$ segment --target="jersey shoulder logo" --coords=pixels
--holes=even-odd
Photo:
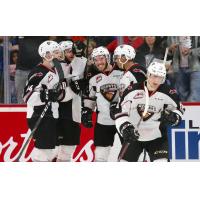
[[[170,89],[169,94],[173,94],[177,93],[176,89]]]
[[[50,83],[53,79],[53,75],[51,74],[49,74],[48,77],[48,83]]]
[[[142,92],[138,92],[134,95],[133,99],[139,99],[144,97],[144,93]]]
[[[96,83],[100,82],[102,80],[102,76],[100,75],[99,74],[96,78]]]

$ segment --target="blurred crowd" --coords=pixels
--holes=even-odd
[[[121,44],[128,44],[134,47],[136,51],[136,56],[134,61],[146,67],[155,59],[162,60],[164,59],[166,48],[168,48],[166,67],[167,71],[167,83],[175,88],[180,95],[181,101],[200,102],[200,37],[196,36],[170,36],[166,37],[156,36],[125,36],[121,38]],[[14,36],[9,38],[9,43],[10,59],[9,70],[11,99],[11,103],[16,103],[23,104],[22,94],[28,75],[32,69],[34,67],[41,61],[38,52],[38,48],[41,43],[46,40],[53,40],[59,43],[60,41],[71,40],[80,44],[87,46],[85,49],[85,56],[88,60],[87,63],[88,67],[94,63],[91,58],[91,54],[94,48],[101,46],[105,46],[112,55],[119,42],[119,37],[115,36],[55,36]],[[1,35],[0,40],[0,103],[4,103],[4,78],[3,47],[3,38]]]

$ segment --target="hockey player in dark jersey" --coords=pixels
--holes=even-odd
[[[134,162],[138,161],[139,156],[144,148],[148,153],[151,161],[168,161],[168,150],[167,129],[167,125],[176,126],[180,123],[183,113],[183,109],[178,96],[175,90],[164,83],[166,76],[166,69],[164,64],[156,62],[152,62],[147,70],[147,80],[141,83],[137,83],[133,85],[128,87],[124,92],[122,98],[121,96],[120,104],[122,112],[116,115],[116,126],[118,130],[122,135],[126,142],[131,143],[122,159],[126,161],[130,161]],[[145,116],[144,117],[143,112],[146,112]]]
[[[92,53],[92,57],[95,65],[98,70],[98,74],[91,77],[89,81],[89,94],[87,99],[85,96],[82,111],[82,122],[84,126],[89,128],[92,127],[92,113],[96,108],[97,117],[97,121],[95,125],[94,132],[94,138],[95,152],[95,157],[94,161],[99,162],[101,161],[104,162],[108,160],[109,153],[114,141],[114,137],[117,132],[114,121],[110,115],[110,104],[114,101],[118,101],[119,95],[119,84],[120,78],[123,73],[124,72],[114,68],[110,63],[110,55],[107,49],[103,47],[99,47],[94,49]]]
[[[33,130],[37,120],[40,116],[48,102],[51,102],[50,106],[36,131],[34,135],[35,143],[35,147],[32,153],[32,161],[52,161],[55,155],[55,148],[57,136],[56,135],[56,125],[58,117],[58,101],[63,98],[62,87],[60,83],[59,76],[57,70],[55,69],[53,59],[55,58],[59,59],[61,54],[61,50],[57,42],[51,41],[44,41],[39,47],[38,51],[43,60],[41,64],[34,68],[33,71],[29,74],[23,97],[24,100],[27,104],[27,118],[29,129]]]
[[[136,53],[133,47],[129,45],[120,45],[114,50],[113,60],[117,65],[120,69],[124,71],[123,75],[120,80],[120,89],[119,87],[120,93],[120,95],[121,97],[124,91],[129,85],[144,81],[145,79],[146,81],[146,69],[138,64],[133,62],[136,55]],[[114,119],[114,115],[119,112],[121,112],[120,106],[116,104],[118,104],[118,102],[113,102],[110,107],[110,112],[113,119]]]
[[[59,104],[59,117],[57,127],[58,139],[57,146],[58,144],[57,153],[57,162],[68,162],[72,160],[72,157],[76,147],[80,142],[80,135],[81,129],[80,131],[81,115],[81,99],[80,94],[82,90],[86,87],[86,83],[84,77],[84,73],[87,60],[84,56],[76,57],[76,50],[72,41],[62,41],[59,45],[64,53],[63,60],[61,64],[65,79],[64,83],[66,86],[64,91],[65,95],[63,99]]]

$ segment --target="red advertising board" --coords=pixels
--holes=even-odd
[[[30,133],[28,130],[26,119],[26,105],[0,105],[0,162],[11,162],[15,161],[23,145],[26,141]],[[186,126],[172,129],[169,135],[170,153],[172,161],[181,160],[189,161],[192,160],[198,161],[200,158],[200,151],[198,146],[200,139],[199,135],[200,125],[199,117],[200,107],[200,103],[184,103],[186,110],[183,120],[185,125]],[[94,160],[93,128],[87,129],[81,126],[81,143],[77,147],[73,156],[73,161],[90,162]],[[116,137],[115,141],[114,146],[111,150],[110,158],[109,161],[116,161],[117,156],[121,147],[118,137]],[[34,146],[34,142],[32,140],[31,142],[22,156],[21,161],[31,161],[31,153]],[[95,121],[95,113],[92,120]]]
[[[0,105],[0,123],[1,121],[0,130],[0,163],[5,161],[9,162],[15,161],[18,155],[30,132],[28,132],[28,128],[26,120],[26,105]],[[77,146],[73,157],[73,161],[93,161],[94,157],[93,133],[93,129],[87,129],[81,126],[81,144]],[[21,161],[31,161],[31,153],[35,142],[31,141],[22,157]]]

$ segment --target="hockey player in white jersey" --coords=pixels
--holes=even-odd
[[[124,73],[120,81],[120,89],[121,95],[125,89],[131,84],[144,81],[146,78],[146,68],[145,68],[134,62],[134,59],[136,55],[135,49],[132,46],[124,44],[125,45],[120,45],[115,49],[113,57],[113,61],[117,63],[118,67],[124,71]]]
[[[84,99],[84,106],[82,109],[82,122],[85,127],[92,127],[92,113],[96,108],[97,117],[97,121],[95,125],[94,132],[94,138],[95,152],[95,157],[94,161],[99,162],[104,162],[108,160],[109,153],[114,141],[114,137],[117,132],[114,121],[110,115],[110,104],[114,101],[118,101],[119,95],[119,81],[121,76],[123,72],[113,67],[110,63],[110,55],[108,51],[105,47],[99,47],[94,49],[92,53],[92,57],[97,68],[99,73],[90,78],[89,83],[89,97]]]
[[[120,45],[115,49],[113,57],[113,60],[118,67],[122,70],[124,71],[123,75],[120,80],[120,95],[121,97],[124,91],[129,85],[144,81],[145,79],[146,81],[146,69],[133,61],[136,55],[135,49],[132,46],[124,44],[125,45]],[[119,112],[121,112],[120,106],[116,104],[118,104],[118,102],[113,102],[110,107],[110,112],[113,119],[114,119],[114,115]]]
[[[121,113],[116,115],[116,126],[118,130],[122,135],[125,141],[132,144],[128,148],[124,156],[123,155],[123,160],[135,162],[138,161],[139,156],[144,148],[148,153],[151,161],[169,161],[168,152],[167,125],[175,126],[179,124],[182,118],[183,110],[177,94],[175,90],[164,84],[166,76],[166,69],[164,64],[156,62],[152,62],[147,70],[147,80],[141,83],[138,83],[128,87],[121,98],[120,103],[122,111]],[[147,110],[145,117],[142,115],[146,108]]]
[[[27,104],[27,118],[29,129],[33,130],[37,121],[44,109],[46,104],[51,101],[51,104],[46,113],[35,133],[33,137],[35,140],[35,147],[32,153],[32,161],[52,161],[55,155],[55,147],[57,138],[56,133],[56,125],[58,117],[58,101],[63,98],[62,87],[60,84],[59,76],[57,70],[55,69],[53,59],[55,58],[59,59],[60,55],[62,53],[58,43],[51,41],[44,41],[39,47],[38,51],[43,60],[41,64],[34,68],[30,74],[29,74],[23,97],[24,100]]]
[[[65,95],[63,99],[59,104],[59,117],[57,126],[58,138],[58,149],[57,162],[68,162],[72,160],[72,157],[76,147],[80,142],[80,135],[81,129],[80,131],[81,115],[81,98],[80,94],[82,90],[86,87],[86,83],[84,77],[84,72],[87,60],[84,56],[76,57],[76,50],[72,41],[64,41],[59,44],[64,53],[63,60],[61,64],[64,75],[65,80],[63,84],[66,86],[64,91]]]

